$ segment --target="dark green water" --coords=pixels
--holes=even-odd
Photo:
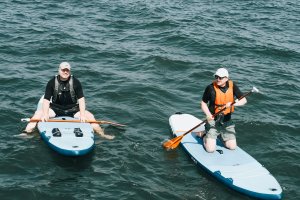
[[[222,65],[228,68],[232,78],[245,93],[255,85],[262,93],[248,97],[248,103],[245,107],[237,108],[234,117],[238,134],[238,144],[267,168],[275,177],[282,186],[284,199],[295,200],[300,198],[300,161],[299,88],[300,39],[299,30],[300,6],[298,0],[248,1],[241,0],[217,1],[94,1],[11,1],[5,0],[0,2],[0,113],[1,128],[0,141],[0,199],[65,199],[200,199],[204,200],[221,199],[251,199],[225,187],[196,166],[180,148],[172,152],[167,152],[161,147],[161,143],[170,136],[168,121],[169,116],[178,111],[192,114],[200,118],[204,117],[199,105],[205,87],[209,84],[216,69]],[[88,110],[92,111],[98,119],[114,121],[127,124],[127,128],[122,130],[109,126],[105,126],[106,132],[117,136],[113,141],[106,141],[96,136],[96,148],[90,155],[80,158],[69,158],[58,155],[49,149],[37,134],[34,138],[22,139],[15,137],[25,126],[19,119],[31,116],[35,110],[36,104],[43,92],[47,81],[56,74],[58,65],[63,61],[69,61],[73,68],[73,74],[80,79],[84,87]]]

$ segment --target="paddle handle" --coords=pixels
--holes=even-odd
[[[88,123],[92,123],[105,124],[109,124],[117,126],[127,126],[125,125],[116,123],[108,121],[102,121],[104,120],[99,121],[93,120],[87,120],[84,122]],[[66,122],[77,123],[82,121],[79,120],[68,120],[54,119],[50,119],[46,121],[49,122]],[[40,122],[43,120],[39,119],[23,118],[20,120],[23,122]]]

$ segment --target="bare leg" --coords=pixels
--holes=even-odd
[[[232,140],[225,141],[224,143],[227,148],[231,150],[234,150],[236,147],[237,146],[236,139],[232,139]]]
[[[205,150],[209,153],[213,153],[216,149],[216,140],[219,133],[215,127],[215,123],[212,119],[209,124],[207,124],[205,128],[206,130],[206,134],[203,139],[204,143]]]
[[[37,122],[29,122],[26,127],[25,130],[26,133],[29,133],[33,132],[33,131],[37,124]],[[32,118],[35,119],[41,119],[43,113],[42,110],[37,110],[33,116]]]
[[[204,139],[204,146],[207,152],[209,153],[213,153],[216,149],[216,139],[211,138],[207,138],[207,136],[205,136]]]
[[[205,136],[206,132],[207,131],[199,131],[195,132],[195,135],[198,137],[203,138]]]
[[[235,130],[235,125],[231,122],[232,123],[228,126],[226,126],[226,134],[222,136],[223,140],[224,140],[224,144],[226,147],[227,148],[231,150],[234,150],[237,146],[236,138],[235,133],[236,133]]]
[[[26,133],[32,133],[37,124],[37,122],[29,122],[26,127],[25,130]],[[41,110],[37,110],[33,116],[32,118],[35,119],[41,119],[43,115],[43,111],[40,109]],[[49,117],[55,117],[55,114],[53,110],[51,109],[49,109]]]
[[[106,135],[103,130],[100,126],[99,124],[95,123],[91,123],[91,125],[93,128],[94,132],[98,134],[102,137],[106,139],[110,139],[108,140],[114,139],[115,136],[110,135]],[[90,112],[86,110],[85,113],[86,120],[96,121],[94,120],[96,120],[93,114]],[[74,117],[79,118],[80,116],[80,112],[77,112],[74,116]]]

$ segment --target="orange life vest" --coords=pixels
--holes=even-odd
[[[226,103],[230,102],[234,102],[233,86],[233,82],[230,80],[227,82],[229,83],[229,87],[225,93],[220,90],[218,84],[217,86],[216,82],[213,83],[214,89],[216,93],[215,102],[215,113],[216,113],[222,109],[226,104]],[[228,114],[234,111],[234,106],[229,107],[231,108],[227,108],[223,111],[224,115]]]

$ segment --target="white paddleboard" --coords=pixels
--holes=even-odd
[[[81,156],[86,154],[90,152],[94,147],[94,134],[92,126],[88,123],[83,123],[77,122],[79,123],[69,122],[39,122],[37,126],[41,137],[50,148],[59,153],[63,155],[70,156]],[[67,120],[76,120],[72,117],[57,117],[52,119]],[[38,103],[37,110],[41,109],[42,105],[43,95]]]
[[[268,170],[252,157],[240,148],[238,147],[234,150],[230,150],[224,147],[220,141],[217,142],[217,150],[213,153],[207,153],[204,148],[202,138],[196,137],[196,132],[200,131],[204,131],[204,124],[182,138],[181,145],[195,163],[199,166],[204,169],[224,184],[237,191],[256,198],[265,199],[282,199],[282,189],[276,179],[272,176]],[[175,137],[183,134],[202,122],[201,120],[189,114],[174,114],[169,119],[170,126]]]

